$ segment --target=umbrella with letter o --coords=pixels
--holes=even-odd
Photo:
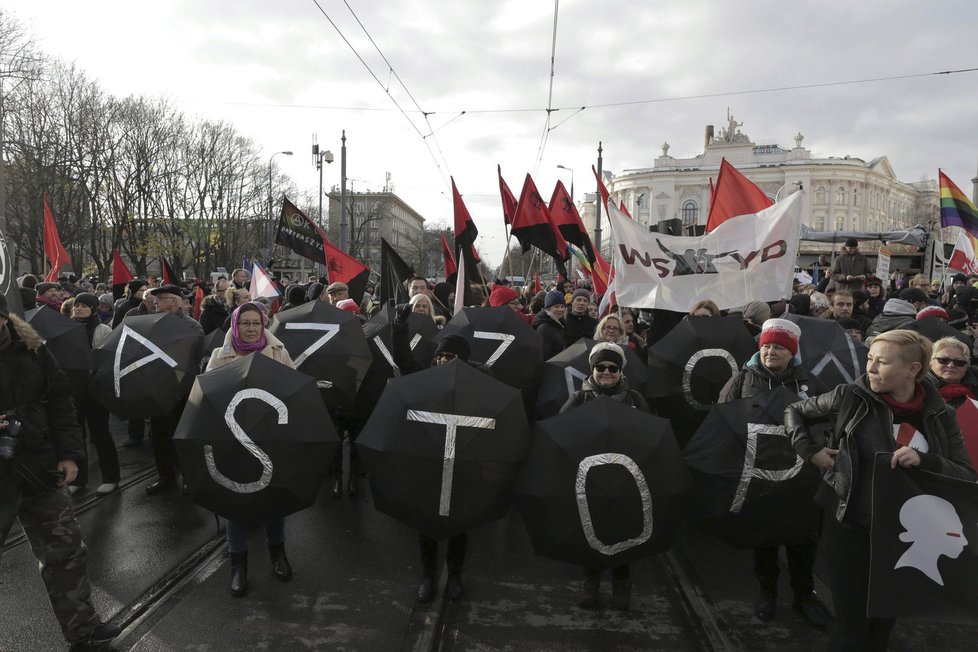
[[[198,376],[173,439],[184,475],[194,502],[237,523],[254,528],[273,518],[287,515],[313,505],[340,441],[318,392],[314,378],[260,354],[251,354],[225,366]]]
[[[538,419],[546,418],[556,415],[573,393],[581,388],[583,381],[592,373],[588,357],[592,348],[598,343],[594,339],[582,338],[563,351],[547,360],[544,366],[536,403],[536,415]],[[629,347],[623,346],[626,362],[622,372],[624,377],[628,380],[629,388],[645,395],[647,371],[643,362]]]
[[[167,414],[189,393],[199,368],[202,336],[191,324],[191,319],[170,313],[127,317],[95,351],[97,369],[89,390],[110,412],[123,419],[136,419]]]
[[[513,486],[529,444],[529,429],[520,392],[459,360],[454,361],[391,380],[356,442],[370,478],[376,508],[436,539],[447,538],[504,516],[510,507]]]
[[[692,481],[668,421],[602,396],[552,418],[536,422],[532,450],[521,474],[516,498],[537,555],[586,566],[609,568],[668,550],[683,516]]]
[[[280,313],[269,329],[284,345],[292,358],[298,370],[316,378],[329,412],[335,415],[347,415],[353,412],[355,396],[373,359],[359,320],[354,314],[336,308],[323,300],[314,300]]]

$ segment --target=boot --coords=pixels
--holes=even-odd
[[[283,582],[291,581],[293,573],[285,552],[284,544],[273,545],[269,544],[269,554],[273,572],[277,579]]]
[[[347,488],[347,494],[350,496],[358,496],[358,483],[356,474],[351,471],[350,475]]]
[[[426,576],[423,579],[417,590],[417,599],[419,603],[428,604],[434,599],[435,589],[434,578]]]
[[[230,553],[231,565],[231,581],[229,587],[230,594],[235,597],[240,597],[244,595],[247,589],[247,552],[241,553]]]
[[[613,608],[622,611],[627,611],[630,607],[631,587],[632,583],[630,578],[613,578],[612,584],[613,590]]]
[[[464,593],[464,587],[459,574],[449,574],[447,579],[446,592],[449,598],[453,601],[461,599]]]
[[[599,604],[600,578],[600,574],[592,574],[588,573],[583,583],[581,599],[578,606],[587,609],[595,609]]]
[[[757,618],[763,622],[768,622],[774,619],[776,610],[776,592],[762,588],[759,593],[758,599],[755,606],[755,614]]]
[[[335,499],[341,499],[343,494],[342,489],[342,475],[333,475],[332,497]]]

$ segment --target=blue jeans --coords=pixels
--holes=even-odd
[[[246,553],[248,549],[248,540],[252,531],[247,528],[227,519],[226,526],[229,553]],[[270,546],[284,544],[285,538],[285,517],[279,517],[266,522],[264,526],[267,541]]]

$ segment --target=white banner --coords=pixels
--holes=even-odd
[[[613,242],[614,287],[619,305],[640,308],[658,308],[686,313],[695,302],[710,299],[722,309],[740,307],[750,301],[774,301],[789,297],[799,241],[801,201],[801,191],[754,215],[744,215],[727,220],[709,234],[692,237],[671,236],[647,231],[645,226],[613,212],[609,213]]]
[[[882,248],[879,251],[876,268],[876,276],[883,281],[884,285],[889,282],[889,272],[891,260],[891,253],[888,249]]]

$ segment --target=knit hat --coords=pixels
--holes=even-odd
[[[492,307],[497,307],[504,306],[514,300],[519,299],[519,293],[515,290],[507,286],[501,285],[494,285],[489,298],[489,305]]]
[[[862,330],[859,324],[855,319],[849,318],[838,319],[838,324],[845,330]]]
[[[949,316],[946,310],[938,306],[928,306],[923,308],[917,313],[916,320],[920,320],[926,317],[931,316],[939,318],[949,322]]]
[[[113,306],[115,301],[114,296],[110,293],[104,293],[98,296],[98,300],[100,305],[105,305],[111,307]]]
[[[912,303],[903,299],[897,298],[891,298],[884,303],[883,313],[891,315],[904,315],[912,317],[915,317],[917,312]]]
[[[771,317],[771,309],[766,302],[753,301],[748,303],[742,309],[743,319],[757,325],[761,325]]]
[[[874,286],[883,287],[883,282],[877,277],[873,276],[869,276],[865,282],[865,287]]]
[[[147,280],[143,279],[133,279],[127,283],[127,288],[129,295],[132,295],[140,289],[148,285]]]
[[[335,304],[335,307],[345,311],[350,312],[355,314],[359,314],[359,307],[356,302],[352,299],[346,299],[342,300]]]
[[[951,308],[948,312],[948,325],[960,330],[968,325],[968,316],[964,311],[957,308]]]
[[[859,245],[858,241],[856,238],[850,237],[845,242],[845,246],[848,247],[858,247]]]
[[[546,293],[544,304],[544,309],[547,309],[555,305],[565,303],[565,297],[563,293],[557,290],[552,290]]]
[[[907,301],[911,303],[917,302],[919,301],[926,302],[928,299],[925,293],[920,288],[906,288],[900,292],[899,298]]]
[[[457,334],[450,334],[443,337],[439,342],[435,352],[435,357],[440,353],[449,353],[454,354],[460,359],[467,362],[471,352],[469,343],[464,336]]]
[[[798,351],[798,343],[801,333],[799,326],[795,323],[784,319],[768,319],[763,325],[759,340],[759,347],[768,344],[778,344],[789,350],[793,357]]]
[[[967,283],[967,277],[963,274],[959,273],[952,276],[952,283]]]
[[[99,302],[98,298],[94,294],[88,293],[80,293],[75,296],[75,305],[84,305],[89,307],[92,312],[97,311]]]
[[[590,292],[583,288],[581,288],[574,291],[572,295],[572,300],[580,296],[586,298],[590,303],[591,296]]]
[[[52,289],[60,289],[59,284],[51,282],[43,282],[35,285],[35,291],[38,296],[40,296]]]
[[[596,365],[602,362],[609,362],[618,365],[622,370],[625,365],[625,357],[622,349],[618,344],[607,342],[598,342],[591,350],[589,356],[589,363],[592,368]]]

